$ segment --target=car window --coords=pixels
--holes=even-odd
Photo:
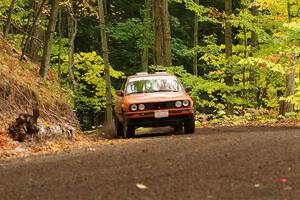
[[[124,92],[125,88],[125,87],[127,80],[124,80],[122,83],[120,90],[123,90]]]
[[[148,77],[137,77],[129,79],[126,90],[126,94],[141,93],[164,92],[178,92],[183,90],[182,86],[175,76],[150,76]]]

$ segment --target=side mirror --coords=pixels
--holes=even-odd
[[[116,93],[117,96],[123,97],[124,95],[124,91],[122,90],[117,90]]]
[[[185,86],[185,91],[188,92],[192,91],[192,87],[190,86]]]

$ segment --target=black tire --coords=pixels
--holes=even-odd
[[[128,125],[127,121],[125,121],[123,125],[123,137],[126,138],[131,138],[135,136],[135,128],[131,126]]]
[[[195,121],[194,117],[185,121],[184,122],[184,133],[187,134],[193,134],[195,131]]]
[[[177,133],[181,133],[183,130],[183,125],[176,125],[178,126],[173,126],[175,132]]]
[[[123,126],[115,116],[115,125],[117,132],[117,136],[120,137],[124,137],[123,132]]]

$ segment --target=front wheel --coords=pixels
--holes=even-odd
[[[185,134],[193,134],[195,131],[195,121],[194,117],[185,121],[184,122],[184,130]]]
[[[117,136],[119,137],[123,137],[123,126],[117,118],[116,116],[115,119],[115,125],[117,132]]]
[[[177,133],[181,133],[183,130],[183,126],[181,125],[176,125],[178,126],[173,126],[175,132]]]
[[[134,137],[135,133],[135,128],[131,126],[129,126],[127,122],[126,120],[123,124],[123,134],[124,138],[130,138]]]

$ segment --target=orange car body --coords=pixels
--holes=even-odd
[[[119,131],[124,133],[124,125],[129,127],[129,129],[134,129],[138,127],[147,127],[170,126],[177,127],[185,121],[189,119],[194,120],[194,115],[193,102],[186,90],[181,84],[179,80],[173,75],[168,74],[164,72],[153,73],[155,74],[141,73],[128,77],[126,82],[123,86],[122,90],[118,91],[114,109],[115,115],[115,119],[120,124],[116,124],[117,129],[120,125],[123,129]],[[174,83],[178,89],[177,91],[168,91],[142,92],[130,93],[129,86],[134,80],[145,80],[149,81],[148,79],[156,81]]]

